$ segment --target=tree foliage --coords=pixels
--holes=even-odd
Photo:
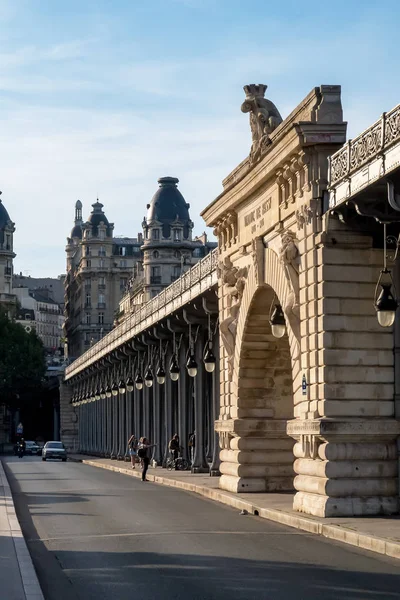
[[[0,403],[12,406],[18,403],[18,399],[41,388],[46,368],[45,364],[43,344],[34,330],[28,333],[23,326],[10,320],[4,312],[0,310]]]

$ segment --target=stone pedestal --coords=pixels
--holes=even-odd
[[[395,441],[400,431],[400,422],[393,420],[361,420],[347,421],[321,419],[312,421],[293,421],[288,424],[288,433],[297,440],[294,449],[295,460],[294,467],[296,474],[294,484],[297,491],[294,501],[294,510],[322,517],[375,515],[380,514],[390,515],[398,512],[397,450]]]
[[[217,421],[216,427],[220,435],[220,444],[223,448],[220,453],[221,464],[220,469],[221,475],[219,484],[221,488],[231,492],[280,492],[293,490],[293,440],[286,436],[287,420],[267,420],[261,421],[249,419],[227,421]]]

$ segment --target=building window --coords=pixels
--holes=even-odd
[[[180,259],[181,257],[181,253],[179,251],[175,251],[174,253],[174,257]]]
[[[120,289],[121,291],[125,290],[126,287],[128,282],[128,279],[124,277],[125,278],[120,278]]]
[[[102,240],[106,239],[105,238],[105,230],[103,229],[99,229],[99,238]]]
[[[127,266],[127,261],[124,259],[125,260],[121,260],[120,263],[120,267],[126,268]]]
[[[153,252],[153,258],[157,258],[155,259],[159,258],[159,253],[157,250]]]
[[[105,308],[106,306],[105,299],[105,295],[101,293],[99,293],[98,298],[98,308]]]
[[[193,252],[193,256],[196,257],[202,257],[203,249],[202,247],[198,247],[200,248],[195,248]]]
[[[85,315],[86,320],[86,324],[89,325],[91,324],[91,315],[90,313],[86,313],[86,317]]]
[[[173,232],[173,240],[176,241],[181,241],[181,231],[178,229],[174,229]]]
[[[99,267],[101,268],[105,268],[105,261],[104,259],[100,259],[99,263]]]
[[[99,312],[98,315],[98,323],[100,324],[104,324],[104,314],[103,312]]]
[[[99,253],[99,256],[101,256],[105,257],[106,255],[106,251],[105,247],[101,246],[98,253]]]
[[[6,234],[6,250],[11,250],[11,238],[10,234]]]
[[[86,279],[85,282],[85,286],[86,290],[90,290],[91,288],[91,281],[90,279]]]
[[[89,268],[91,267],[91,260],[86,260],[86,267]]]
[[[155,267],[151,267],[151,272],[150,283],[153,284],[161,284],[161,268],[158,266],[153,266]]]
[[[105,285],[105,278],[106,277],[103,276],[99,277],[99,285]]]
[[[88,293],[86,295],[86,301],[85,305],[88,307],[92,306],[91,305],[91,295],[92,294]]]
[[[90,256],[91,255],[91,251],[90,246],[86,246],[85,250],[85,254],[86,256]]]
[[[159,240],[160,238],[160,230],[158,229],[153,229],[152,232],[152,239],[155,240]]]
[[[119,255],[122,256],[126,256],[126,248],[125,246],[121,246],[120,248],[119,246]]]

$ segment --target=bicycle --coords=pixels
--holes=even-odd
[[[177,456],[179,457],[175,459],[171,456],[167,459],[166,464],[166,466],[167,470],[171,471],[172,470],[177,470],[184,471],[189,469],[189,463],[181,456]]]

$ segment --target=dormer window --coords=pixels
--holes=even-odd
[[[152,232],[152,239],[155,240],[159,240],[160,238],[160,230],[158,229],[153,229]]]
[[[181,230],[179,229],[174,229],[173,232],[173,240],[176,241],[181,241]]]
[[[105,230],[101,228],[99,228],[99,238],[102,240],[106,239],[105,238]]]
[[[119,255],[122,256],[126,256],[126,248],[125,246],[121,246],[120,248],[119,246]]]

